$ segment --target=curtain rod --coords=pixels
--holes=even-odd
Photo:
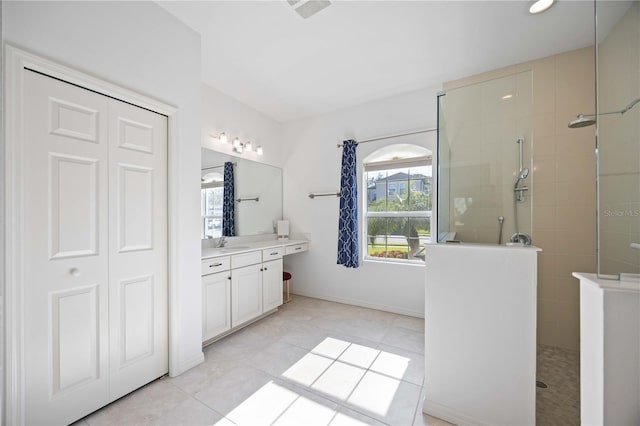
[[[202,168],[201,171],[212,169],[224,167],[224,164],[221,165],[211,166],[210,167]],[[238,164],[235,162],[231,163],[235,166]]]
[[[431,129],[427,129],[415,131],[392,135],[374,138],[367,139],[360,141],[356,141],[358,145],[359,144],[377,141],[404,136],[430,132],[437,131],[437,128],[433,128]],[[337,144],[337,148],[343,147],[343,144]]]

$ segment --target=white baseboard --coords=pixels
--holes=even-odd
[[[424,318],[424,313],[407,309],[400,307],[388,305],[370,303],[362,300],[345,298],[327,297],[326,295],[303,291],[296,290],[291,292],[291,294],[296,295],[320,299],[340,303],[362,307],[374,309],[398,314],[420,318]]]
[[[472,418],[451,408],[426,399],[425,398],[423,405],[422,411],[426,414],[460,426],[465,425],[472,425],[483,426],[488,424]]]
[[[183,362],[179,362],[178,371],[170,371],[169,374],[172,378],[180,375],[187,371],[205,361],[204,354],[202,351],[194,356]]]

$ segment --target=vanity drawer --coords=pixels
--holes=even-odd
[[[221,257],[216,257],[202,260],[201,265],[201,275],[206,275],[214,273],[219,272],[225,271],[230,269],[230,256],[223,256]]]
[[[231,257],[231,265],[232,269],[260,263],[262,262],[262,253],[259,249],[248,253],[233,255]]]
[[[308,250],[308,243],[302,243],[300,244],[292,245],[286,247],[286,255],[292,254]]]
[[[274,248],[266,249],[262,250],[262,258],[265,262],[270,260],[282,258],[282,255],[283,257],[285,251],[283,247],[276,247]]]

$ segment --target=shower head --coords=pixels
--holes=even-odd
[[[584,114],[580,113],[576,119],[568,123],[568,128],[579,128],[588,126],[592,125],[596,123],[596,114]],[[636,98],[638,99],[633,100],[622,109],[621,110],[599,113],[598,115],[624,114],[633,108],[635,105],[640,103],[640,98]],[[586,118],[585,116],[590,117],[594,118]]]
[[[528,176],[529,174],[529,169],[525,167],[525,168],[521,169],[517,178],[514,184],[514,189],[515,191],[528,189],[528,188],[520,186]],[[521,202],[524,199],[520,200],[522,196],[522,192],[516,195]]]
[[[529,169],[527,168],[523,168],[520,172],[519,177],[518,175],[518,180],[523,180],[527,178],[529,174]]]
[[[590,126],[596,123],[596,122],[595,118],[586,118],[584,114],[579,114],[576,119],[568,123],[568,127],[571,128],[578,128]]]

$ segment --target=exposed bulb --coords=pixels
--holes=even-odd
[[[529,9],[530,14],[535,14],[543,12],[548,9],[553,5],[554,1],[555,0],[537,0],[532,3]]]
[[[263,148],[261,146],[257,146],[256,150],[257,154],[261,156],[262,154],[263,156]]]
[[[250,152],[251,150],[252,152],[252,145],[250,141],[247,141],[244,147],[245,147],[246,150]]]
[[[219,137],[219,141],[224,144],[226,144],[228,142],[226,133],[224,132],[222,132]]]

